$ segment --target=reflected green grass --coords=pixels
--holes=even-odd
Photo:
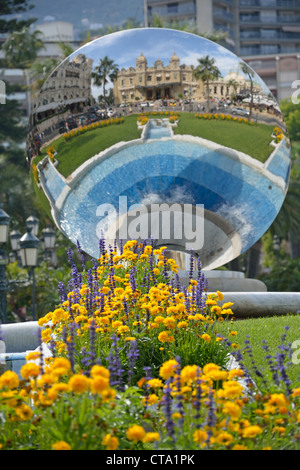
[[[216,142],[216,143],[242,152],[264,163],[274,149],[270,144],[272,140],[271,136],[274,126],[259,123],[251,125],[244,123],[230,121],[216,120],[207,120],[195,118],[194,114],[184,113],[180,113],[180,118],[178,127],[173,129],[176,135],[187,134]]]
[[[116,143],[123,141],[128,141],[140,138],[141,132],[137,127],[137,117],[132,115],[125,118],[124,123],[101,128],[95,129],[84,134],[73,138],[66,142],[63,136],[60,137],[50,144],[57,150],[57,159],[59,163],[57,168],[64,177],[67,177],[83,163],[90,158]],[[42,159],[46,154],[46,147],[43,152]]]

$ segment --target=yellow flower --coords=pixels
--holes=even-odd
[[[23,403],[22,405],[14,409],[18,418],[24,421],[26,421],[32,418],[33,414],[33,412],[31,408],[27,405]]]
[[[167,361],[160,367],[159,374],[165,381],[174,375],[178,366],[179,365],[177,361],[173,359],[171,359]]]
[[[48,396],[53,400],[57,398],[58,394],[64,392],[68,392],[70,389],[68,385],[64,383],[56,383],[58,384],[53,384],[52,386],[48,391]]]
[[[110,435],[112,434],[106,434],[102,440],[102,445],[106,446],[106,450],[115,450],[117,449],[119,445],[119,441],[117,437],[113,436]]]
[[[147,404],[149,406],[150,406],[154,404],[158,403],[159,399],[159,397],[155,394],[151,394],[146,397],[144,397],[142,401],[144,406]]]
[[[268,399],[268,404],[271,405],[282,406],[286,406],[288,403],[288,401],[283,393],[278,393],[280,394],[272,394],[269,400]]]
[[[237,444],[233,446],[232,449],[233,450],[249,450],[247,446],[242,445],[238,444]]]
[[[191,380],[193,381],[196,379],[197,373],[197,369],[198,369],[197,365],[189,366],[190,365],[186,366],[181,370],[181,376],[184,381],[187,382]]]
[[[160,333],[159,332],[158,339],[161,342],[172,342],[174,341],[174,337],[172,335],[171,336],[169,331],[164,331]]]
[[[272,432],[277,432],[281,435],[283,435],[285,433],[286,429],[282,426],[275,426],[272,430]]]
[[[130,328],[126,325],[122,325],[118,327],[117,330],[117,334],[120,335],[121,335],[130,331]]]
[[[200,337],[206,342],[209,343],[211,340],[211,336],[205,333]]]
[[[63,441],[57,441],[52,445],[52,449],[55,450],[72,450],[71,447],[67,442]]]
[[[6,388],[12,389],[13,388],[17,388],[19,385],[19,379],[18,375],[15,372],[8,370],[7,371],[3,373],[0,377],[0,389],[5,387]]]
[[[154,388],[158,388],[163,387],[163,383],[160,379],[154,378],[149,380],[148,379],[147,384],[150,386],[148,387]]]
[[[255,437],[263,432],[263,429],[258,425],[249,425],[251,426],[247,426],[243,431],[243,432],[242,436],[245,438],[253,438]]]
[[[21,371],[20,370],[21,375],[24,379],[28,379],[32,377],[37,377],[40,373],[40,366],[39,366],[34,363],[30,363],[30,362],[22,366]]]
[[[80,374],[75,374],[70,378],[68,383],[72,391],[76,393],[83,393],[87,391],[89,387],[90,380],[85,376]]]
[[[212,443],[217,443],[223,445],[228,445],[232,443],[234,438],[233,437],[231,434],[225,431],[221,431],[216,437],[210,439]]]
[[[136,443],[136,442],[143,441],[144,437],[145,437],[146,433],[143,427],[138,425],[133,425],[127,430],[126,435],[129,440],[131,440]]]
[[[226,309],[230,308],[233,304],[233,302],[227,302],[226,304],[225,302],[222,306],[222,309]]]
[[[232,418],[233,419],[237,419],[240,417],[242,409],[235,403],[233,402],[226,402],[224,408],[223,407],[223,411],[225,414],[229,414]]]
[[[228,398],[233,399],[231,398],[236,398],[240,397],[243,393],[243,386],[239,383],[235,381],[228,381],[223,383],[223,390],[219,390],[219,395]]]
[[[201,444],[207,441],[208,435],[206,431],[200,430],[196,430],[193,435],[193,441],[198,444]]]
[[[144,438],[143,437],[143,442],[145,443],[149,442],[158,441],[160,440],[160,436],[158,432],[147,432]]]
[[[216,292],[218,296],[218,298],[220,301],[224,299],[224,298],[223,294],[219,291]]]

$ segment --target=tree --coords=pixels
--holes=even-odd
[[[4,53],[7,64],[10,67],[17,67],[23,69],[28,68],[36,60],[38,53],[40,49],[44,48],[44,44],[40,36],[41,33],[39,31],[29,32],[28,28],[20,31],[17,31],[11,34],[4,43],[2,48]]]
[[[238,85],[238,82],[234,79],[230,79],[227,84],[230,90],[230,86],[233,90],[233,91],[230,96],[231,96],[231,99],[235,99],[236,97]]]
[[[112,82],[117,79],[118,67],[107,55],[102,60],[101,58],[98,66],[96,66],[94,71],[91,75],[93,79],[94,85],[101,87],[102,85],[103,93],[103,99],[106,109],[107,105],[106,90],[106,86],[110,79]]]
[[[250,102],[249,117],[249,121],[251,121],[252,117],[253,110],[254,90],[254,85],[253,80],[254,76],[254,72],[247,63],[244,62],[240,64],[240,68],[243,73],[248,76],[250,83]]]
[[[32,9],[34,5],[29,4],[28,0],[0,0],[0,29],[1,33],[7,34],[22,30],[24,28],[28,28],[32,23],[37,20],[34,18],[30,18],[26,20],[20,20],[16,17],[9,18],[9,15],[17,15]]]
[[[211,81],[218,79],[221,75],[220,71],[215,64],[215,59],[208,55],[198,59],[199,65],[194,69],[193,74],[197,80],[201,79],[205,83],[206,87],[206,111],[209,112],[210,90],[210,85]]]

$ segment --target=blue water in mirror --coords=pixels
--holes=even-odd
[[[150,120],[149,121],[148,128],[146,136],[146,139],[158,139],[164,137],[171,137],[171,131],[167,121],[152,119]]]

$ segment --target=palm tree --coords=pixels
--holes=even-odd
[[[198,59],[199,65],[194,69],[193,74],[196,79],[197,80],[201,79],[206,85],[206,111],[209,112],[210,90],[210,82],[217,79],[221,76],[220,70],[218,68],[215,64],[215,60],[208,55]]]
[[[237,98],[236,97],[238,85],[238,82],[234,79],[233,78],[231,79],[227,82],[228,87],[233,89],[233,91],[230,96],[231,96],[231,99]]]
[[[255,74],[254,73],[254,72],[247,63],[244,62],[240,64],[240,68],[243,73],[248,76],[248,77],[250,81],[250,101],[249,118],[248,120],[250,121],[252,117],[253,108],[254,90],[254,86],[253,79]]]
[[[106,98],[106,86],[109,80],[113,81],[116,80],[118,72],[118,66],[106,55],[102,60],[101,58],[98,66],[96,66],[94,71],[91,75],[93,79],[94,84],[97,86],[103,86],[103,100],[106,108],[107,107]]]

